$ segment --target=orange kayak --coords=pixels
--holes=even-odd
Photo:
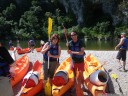
[[[66,92],[73,86],[74,82],[74,74],[70,67],[70,63],[71,59],[69,58],[68,58],[64,61],[63,61],[57,69],[53,78],[52,83],[53,81],[52,88],[52,95],[55,96],[61,96]],[[62,75],[64,78],[61,78]]]
[[[30,52],[30,48],[23,48],[25,49],[21,49],[17,50],[18,55],[19,54],[23,54],[28,53]]]
[[[11,78],[11,82],[12,86],[15,86],[19,81],[20,83],[21,78],[22,80],[23,78],[28,71],[30,64],[29,63],[29,59],[27,55],[25,55],[23,56],[17,60],[16,61],[16,65],[15,70],[16,74],[14,78]]]
[[[85,70],[83,74],[84,76],[84,80],[85,80],[84,82],[86,86],[93,96],[102,96],[105,92],[105,91],[107,84],[108,78],[106,73],[103,67],[99,62],[93,55],[89,54],[85,59],[84,61],[85,63]]]
[[[37,48],[36,49],[37,52],[41,52],[42,47],[41,49],[41,47]]]
[[[26,85],[26,86],[23,90],[21,96],[33,96],[40,92],[42,89],[43,91],[43,85],[44,87],[43,82],[43,78],[42,67],[42,63],[41,63],[37,60],[34,64],[32,70],[33,68],[33,73],[36,72],[38,72],[39,73],[38,84],[34,86],[31,85],[33,84],[29,84],[30,82],[29,83],[30,79],[30,77],[28,81],[27,83],[30,85],[29,88],[27,84]],[[22,90],[23,85],[21,88]],[[23,83],[23,82],[22,81],[22,83]],[[25,81],[25,83],[26,83],[26,82]]]

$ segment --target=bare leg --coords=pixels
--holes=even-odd
[[[121,69],[123,67],[121,63],[120,59],[118,59],[119,67],[118,69]]]
[[[81,71],[79,71],[78,80],[78,84],[81,86],[78,86],[82,88],[81,91],[84,87],[84,81],[83,72]]]
[[[123,66],[124,72],[126,69],[125,70],[126,62],[126,61],[123,61]]]
[[[121,65],[121,63],[119,59],[118,60],[119,65]]]
[[[80,73],[79,79],[80,77],[79,81],[81,82],[82,85],[84,82],[83,72],[81,70],[80,72]]]

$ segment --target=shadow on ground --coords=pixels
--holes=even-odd
[[[108,74],[109,79],[107,83],[106,93],[115,94],[114,86],[109,73],[113,70],[111,69],[110,69],[107,71],[105,70]]]

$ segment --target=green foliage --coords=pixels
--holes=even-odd
[[[5,38],[9,36],[13,38],[22,37],[20,38],[27,39],[33,37],[36,39],[48,39],[47,31],[48,25],[48,17],[51,17],[53,21],[53,25],[51,35],[55,33],[58,34],[59,34],[60,38],[64,39],[65,38],[64,35],[62,23],[64,24],[64,25],[67,29],[67,34],[70,35],[70,32],[75,31],[77,32],[80,38],[84,38],[84,36],[86,36],[91,39],[106,38],[108,38],[111,34],[112,36],[112,32],[115,34],[113,35],[118,35],[120,32],[128,30],[127,29],[128,22],[126,25],[123,25],[115,28],[115,31],[112,31],[112,29],[110,28],[112,25],[112,19],[109,14],[107,14],[103,13],[103,10],[101,10],[102,6],[102,4],[92,3],[92,2],[88,0],[84,0],[83,2],[85,6],[84,7],[84,22],[83,26],[78,26],[77,23],[76,17],[72,10],[70,9],[69,8],[67,14],[65,11],[65,6],[60,6],[60,4],[58,0],[47,0],[49,1],[44,3],[46,3],[46,5],[44,4],[39,0],[21,0],[20,7],[16,2],[8,3],[12,1],[7,1],[7,4],[6,4],[2,1],[0,5],[4,8],[4,9],[1,10],[0,17],[0,35]],[[124,12],[128,7],[128,3],[126,2],[120,3],[119,10],[123,11]],[[19,16],[17,20],[16,18],[17,14]],[[43,7],[50,8],[46,10],[45,9],[45,8]],[[1,4],[5,4],[5,5],[6,6],[2,5]],[[68,0],[65,1],[68,2]],[[97,14],[100,13],[102,14]],[[18,13],[17,11],[18,9]]]
[[[8,7],[4,10],[3,10],[2,14],[3,12],[3,16],[4,16],[8,19],[12,19],[13,17],[14,12],[15,14],[16,6],[15,5],[11,3],[9,7]]]
[[[119,33],[126,32],[127,34],[128,29],[127,31],[127,26],[121,26],[119,27],[115,27],[114,35],[117,36],[121,34]]]

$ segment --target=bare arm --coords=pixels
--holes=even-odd
[[[49,57],[58,58],[59,58],[61,53],[61,50],[60,45],[58,49],[59,51],[58,55],[51,55],[49,52],[48,55]]]
[[[45,43],[45,44],[42,49],[41,52],[43,55],[50,47],[48,43],[49,42]]]
[[[115,48],[115,50],[121,46],[124,42],[124,38],[121,38],[119,43]]]
[[[74,51],[68,50],[69,55],[70,54],[83,55],[84,53],[84,46],[83,48],[82,46],[81,51],[78,52]]]

